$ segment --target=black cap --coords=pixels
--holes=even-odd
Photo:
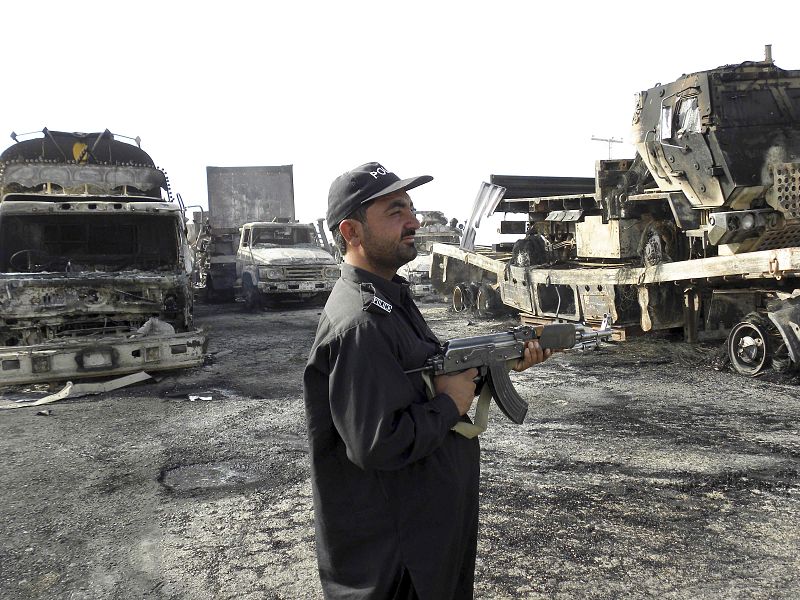
[[[330,187],[326,220],[330,230],[335,230],[339,224],[360,206],[371,201],[398,191],[409,190],[433,180],[433,176],[425,175],[402,180],[377,162],[370,162],[355,168],[336,178]]]

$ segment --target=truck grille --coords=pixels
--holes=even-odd
[[[288,266],[285,271],[287,279],[294,280],[305,280],[324,279],[322,266]]]
[[[110,336],[125,333],[135,332],[142,324],[138,322],[101,320],[94,321],[90,320],[84,321],[77,321],[50,327],[49,330],[54,339],[65,338],[71,338],[97,335]]]

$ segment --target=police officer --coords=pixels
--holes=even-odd
[[[429,399],[422,376],[404,372],[421,366],[440,346],[410,296],[407,282],[396,274],[397,269],[415,257],[414,235],[419,226],[408,191],[433,179],[427,175],[403,180],[374,161],[360,166],[336,178],[329,191],[327,221],[343,259],[342,272],[324,308],[304,375],[304,393],[310,448],[318,566],[325,598],[371,599],[414,598],[441,600],[472,597],[478,526],[479,447],[477,438],[468,439],[450,430],[455,423],[464,420],[474,398],[476,369],[434,379],[435,395]],[[547,358],[536,342],[531,342],[515,368],[520,371]]]

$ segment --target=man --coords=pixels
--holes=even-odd
[[[456,422],[465,419],[475,395],[476,369],[434,379],[435,396],[429,399],[421,374],[406,375],[404,371],[420,367],[440,346],[412,300],[406,282],[395,274],[398,268],[415,257],[414,234],[420,226],[407,191],[432,180],[428,175],[403,180],[377,163],[366,163],[336,178],[329,191],[327,221],[343,257],[342,272],[325,306],[304,375],[305,403],[310,445],[318,564],[325,598],[369,599],[414,598],[441,600],[472,597],[478,526],[479,447],[477,438],[468,439],[450,430]],[[520,371],[547,358],[536,342],[531,342],[515,368]]]

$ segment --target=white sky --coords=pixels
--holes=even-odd
[[[764,3],[733,1],[610,2],[436,1],[375,2],[227,1],[223,2],[139,1],[26,2],[6,2],[2,8],[0,131],[0,149],[12,143],[7,134],[42,130],[103,131],[143,138],[142,146],[169,175],[173,188],[189,204],[207,205],[205,166],[294,165],[296,215],[302,222],[324,217],[329,184],[337,175],[366,161],[377,160],[402,177],[431,173],[435,180],[411,193],[417,207],[465,220],[480,183],[491,174],[593,176],[595,160],[609,157],[607,144],[590,140],[592,136],[628,139],[636,92],[674,80],[682,74],[764,57],[764,44],[771,44],[777,66],[800,70],[800,3],[787,1]],[[634,156],[628,144],[613,144],[614,159]]]

